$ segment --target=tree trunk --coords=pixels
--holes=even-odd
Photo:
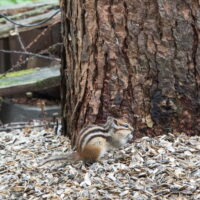
[[[147,0],[67,0],[69,1],[61,0],[63,36],[64,43],[62,73],[62,85],[63,117],[64,133],[70,136],[77,131],[84,125],[90,123],[100,123],[106,120],[107,116],[111,115],[115,117],[126,117],[134,127],[137,135],[141,136],[147,134],[154,135],[170,131],[185,132],[191,134],[196,134],[200,132],[200,44],[199,40],[200,32],[200,2],[197,0],[157,0],[153,1]]]

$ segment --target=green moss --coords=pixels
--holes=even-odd
[[[42,81],[38,81],[36,84],[36,87],[39,88],[48,88],[49,85],[53,85],[56,81],[56,83],[60,81],[60,77],[56,77],[58,78],[52,78],[46,79]]]
[[[37,68],[33,68],[33,69],[22,70],[14,72],[7,73],[6,76],[3,76],[3,74],[0,74],[0,79],[8,78],[13,77],[21,76],[32,73],[33,72],[37,71]]]
[[[16,84],[16,81],[3,81],[5,82],[0,82],[0,88],[6,86],[12,85]]]

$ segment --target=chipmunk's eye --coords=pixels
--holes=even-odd
[[[125,123],[121,126],[125,126],[123,127],[128,128],[130,126],[126,123]]]

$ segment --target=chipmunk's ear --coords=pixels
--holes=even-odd
[[[113,128],[114,118],[110,116],[108,116],[107,119],[106,124],[105,122],[105,126],[108,128],[112,128],[111,127]]]
[[[113,122],[113,117],[109,116],[107,118],[106,124],[107,126],[111,126],[111,125]]]
[[[110,116],[107,118],[106,126],[113,128],[116,128],[114,129],[118,128],[118,123],[117,119],[114,118]]]
[[[118,122],[117,119],[114,118],[109,116],[107,119],[107,123],[108,123],[110,127],[115,128],[119,127],[118,126]]]
[[[107,118],[107,122],[112,122],[114,118],[112,116],[108,116]]]

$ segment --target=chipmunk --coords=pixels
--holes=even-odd
[[[69,161],[74,162],[82,160],[86,162],[95,162],[101,158],[108,150],[113,148],[114,147],[118,147],[122,146],[132,139],[133,137],[133,128],[127,123],[122,120],[113,118],[114,117],[108,117],[106,122],[103,126],[97,125],[91,125],[87,126],[81,130],[75,138],[74,147],[75,152],[74,152],[70,154],[61,156],[53,157],[44,161],[42,164],[43,165],[48,162],[52,161],[61,160],[65,160]]]

